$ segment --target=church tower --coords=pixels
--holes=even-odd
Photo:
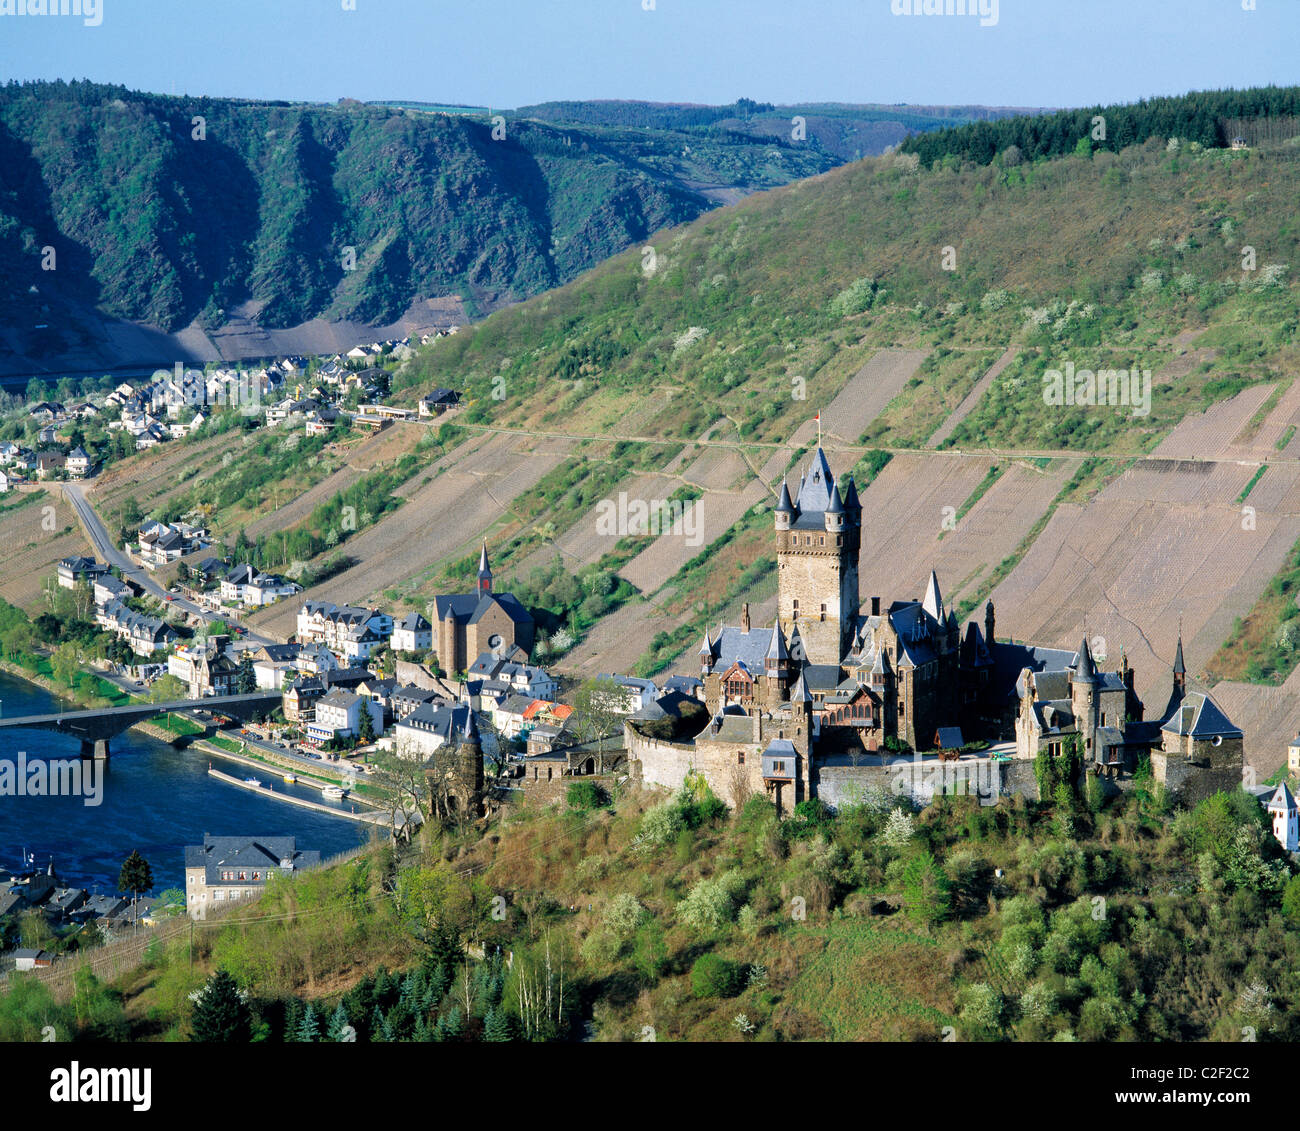
[[[788,484],[783,484],[775,515],[778,573],[778,619],[781,630],[791,639],[797,634],[802,642],[806,663],[838,665],[850,648],[857,626],[859,607],[858,559],[861,527],[861,505],[851,480],[842,496],[820,445],[802,479],[797,498],[791,499]]]
[[[492,580],[485,539],[482,545],[479,567],[477,577],[477,592],[479,596],[489,594],[492,589]]]

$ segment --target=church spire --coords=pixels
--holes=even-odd
[[[492,588],[492,576],[490,568],[485,538],[482,544],[479,567],[477,577],[477,586],[479,594],[482,595],[490,593]]]

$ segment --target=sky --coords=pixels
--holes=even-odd
[[[151,0],[66,0],[83,14],[31,14],[26,7],[58,5],[61,0],[0,0],[0,79],[88,79],[162,93],[331,102],[341,98],[457,103],[501,109],[560,99],[629,99],[720,104],[742,97],[783,104],[820,101],[1054,107],[1104,104],[1201,89],[1300,82],[1300,0],[965,0],[990,15],[904,14],[937,0]]]

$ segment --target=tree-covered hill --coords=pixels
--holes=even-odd
[[[780,108],[743,101],[727,107],[656,108],[634,103],[563,103],[502,112],[464,107],[344,102],[331,106],[154,95],[86,82],[11,83],[0,89],[0,286],[15,299],[0,316],[10,353],[40,366],[103,333],[91,315],[177,332],[195,321],[211,332],[238,313],[267,328],[294,327],[315,318],[380,326],[397,321],[417,299],[459,297],[471,317],[558,285],[664,227],[688,221],[722,202],[818,173],[896,142],[910,129],[931,129],[996,111],[926,108],[916,111],[846,107]],[[792,137],[792,114],[806,113],[802,137]]]
[[[1145,100],[1133,104],[1074,109],[1035,116],[1009,117],[994,121],[978,121],[922,135],[913,133],[901,146],[904,152],[917,154],[927,166],[948,157],[988,165],[997,155],[1015,147],[1022,159],[1066,156],[1086,140],[1093,148],[1116,152],[1152,138],[1176,138],[1214,148],[1230,145],[1237,137],[1249,143],[1293,137],[1300,133],[1300,87],[1269,87],[1244,90],[1211,91]]]

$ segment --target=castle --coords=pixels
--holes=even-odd
[[[629,722],[626,732],[630,760],[644,782],[678,788],[689,771],[702,772],[722,799],[739,806],[749,795],[767,795],[784,815],[803,799],[825,795],[822,770],[848,763],[864,777],[913,750],[954,760],[968,743],[1004,743],[1004,759],[1030,763],[1042,751],[1059,758],[1075,740],[1088,772],[1119,784],[1148,756],[1156,779],[1190,797],[1240,785],[1244,736],[1205,693],[1187,692],[1180,636],[1169,703],[1158,720],[1147,721],[1125,657],[1118,672],[1100,672],[1086,639],[1076,652],[996,641],[994,604],[985,604],[983,626],[969,621],[964,636],[932,570],[922,598],[893,601],[886,609],[875,595],[864,613],[858,589],[863,510],[852,476],[841,490],[819,444],[794,496],[784,481],[773,516],[778,585],[777,615],[771,624],[753,625],[745,604],[739,625],[706,630],[698,654],[709,723],[690,743],[648,740]]]

